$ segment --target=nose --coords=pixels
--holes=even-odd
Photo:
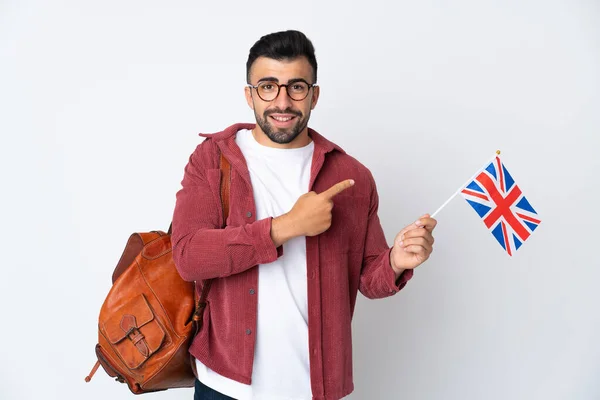
[[[278,108],[282,110],[286,109],[292,105],[292,101],[287,92],[287,86],[281,86],[277,97],[273,100],[273,104]]]

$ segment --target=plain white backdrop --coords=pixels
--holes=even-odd
[[[316,47],[322,96],[309,124],[372,169],[381,197],[380,216],[390,244],[396,232],[424,212],[432,212],[499,148],[505,164],[544,222],[512,259],[507,256],[464,199],[456,198],[437,216],[436,245],[431,259],[418,269],[406,289],[390,299],[370,301],[360,295],[353,324],[355,390],[350,399],[471,400],[600,399],[600,262],[597,256],[598,241],[600,98],[600,4],[595,0],[531,1],[343,1],[317,2],[231,1],[227,2],[173,1],[68,1],[0,0],[0,89],[2,268],[0,279],[0,399],[133,399],[126,386],[113,381],[101,369],[88,385],[83,380],[94,363],[98,312],[110,285],[111,273],[131,232],[168,228],[187,158],[200,141],[197,132],[215,132],[235,122],[254,121],[243,96],[247,50],[262,35],[282,29],[302,29]],[[144,395],[147,399],[192,399],[192,389]]]

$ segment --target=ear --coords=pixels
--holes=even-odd
[[[317,86],[313,87],[313,93],[311,99],[311,110],[314,110],[315,106],[316,107],[320,93],[320,86]]]
[[[254,106],[253,101],[251,89],[252,91],[252,89],[246,86],[245,89],[245,96],[248,106],[253,110],[254,110]]]

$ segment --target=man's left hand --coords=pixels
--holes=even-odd
[[[425,214],[415,222],[402,229],[396,236],[390,257],[390,263],[398,277],[405,269],[413,269],[420,265],[428,259],[433,250],[434,239],[432,233],[437,223],[435,219],[431,218],[429,214]]]

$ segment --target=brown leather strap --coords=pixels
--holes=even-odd
[[[210,290],[213,279],[206,279],[203,283],[201,290],[201,294],[199,299],[197,303],[196,310],[193,316],[193,320],[197,323],[197,327],[196,332],[200,330],[202,322],[203,313],[206,306],[206,299]]]
[[[85,382],[90,382],[92,378],[98,369],[100,365],[100,363],[101,362],[97,361],[91,371],[89,375],[85,377]]]

